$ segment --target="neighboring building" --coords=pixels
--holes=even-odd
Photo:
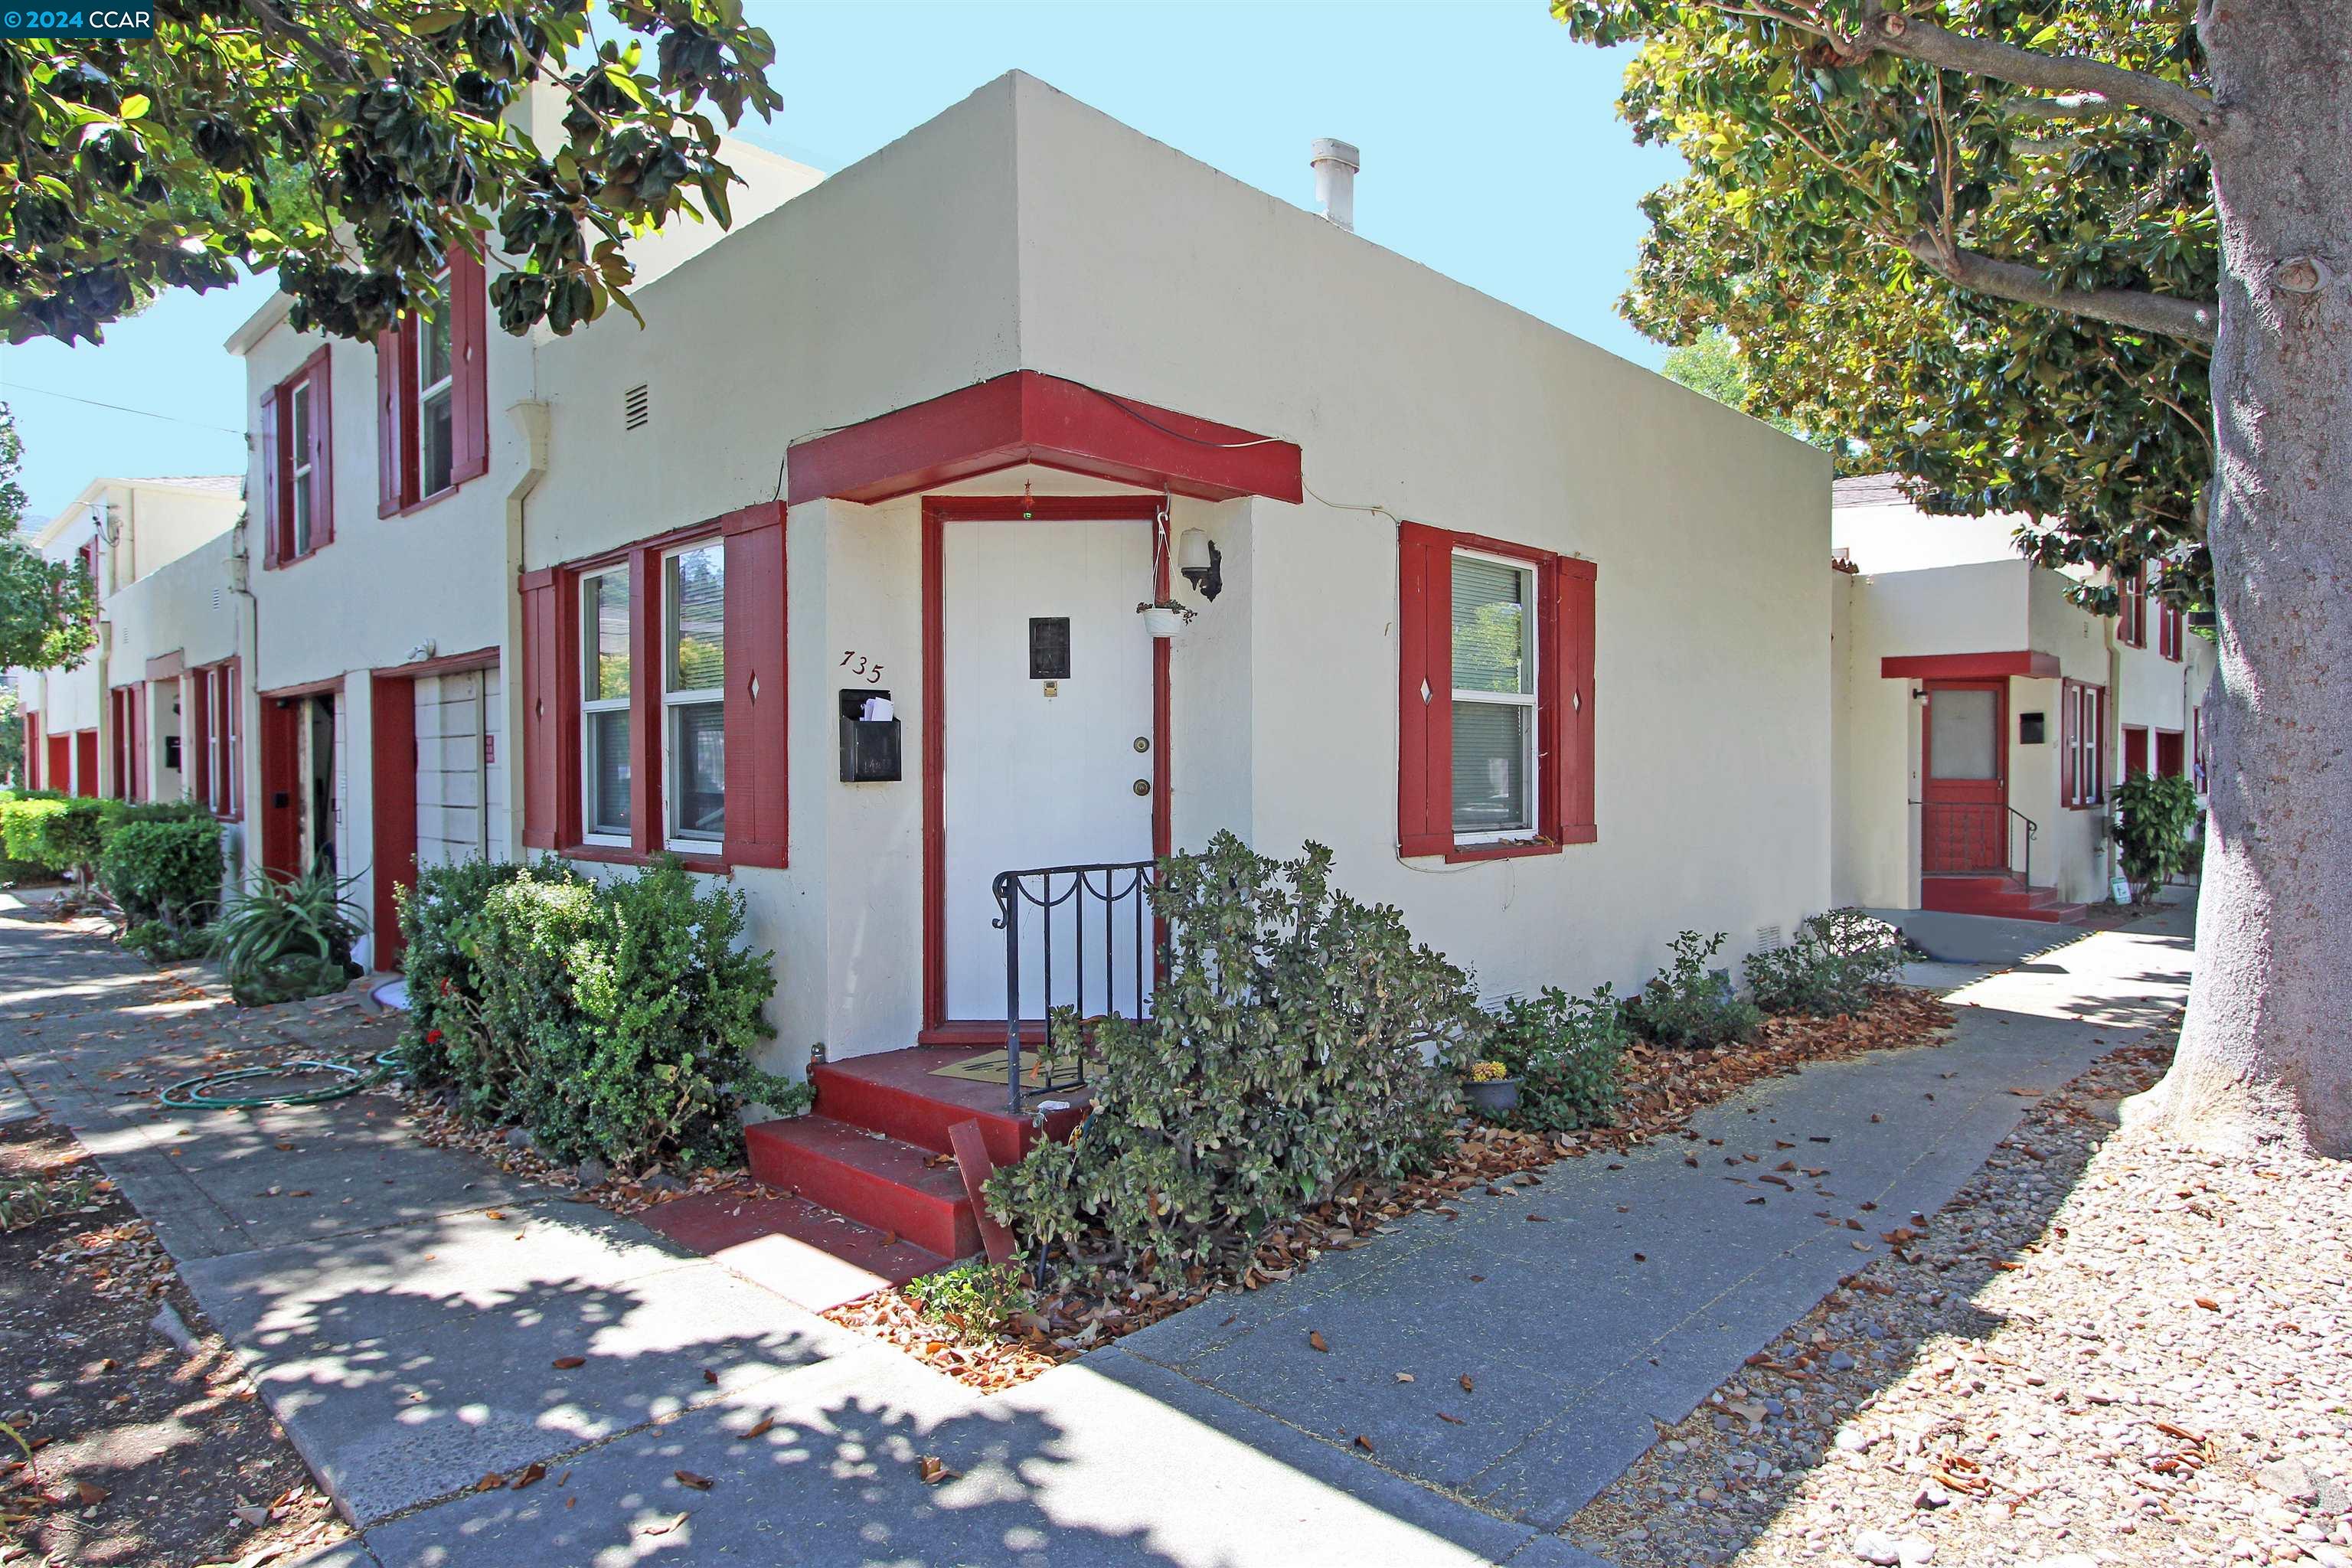
[[[2029,564],[2013,548],[2020,518],[1940,518],[1918,512],[1885,476],[1838,480],[1833,531],[1841,573],[1833,603],[1837,700],[1833,889],[1840,902],[2074,920],[2085,903],[2105,898],[2116,868],[2107,818],[2112,784],[2137,771],[2203,778],[2202,703],[2215,668],[2213,647],[2137,582],[2126,585],[2120,616],[2096,617],[2068,601],[2069,577]]]
[[[26,741],[26,784],[80,795],[133,799],[212,798],[225,820],[237,815],[234,791],[212,792],[213,780],[236,754],[235,730],[215,727],[207,697],[235,688],[244,630],[251,624],[234,573],[235,531],[244,510],[239,476],[194,476],[154,479],[100,478],[31,539],[32,546],[51,561],[80,560],[98,588],[97,645],[79,665],[63,671],[16,671]]]
[[[358,880],[352,896],[386,934],[395,931],[388,867],[513,854],[509,710],[524,500],[546,460],[543,405],[532,402],[544,331],[519,338],[494,328],[483,265],[460,252],[452,261],[446,313],[364,344],[293,331],[280,294],[237,330],[226,347],[246,361],[255,521],[245,549],[262,635],[248,682],[246,792],[255,806],[260,864],[283,874],[322,864]],[[815,184],[817,172],[731,140],[724,154],[746,182],[731,195],[739,226]],[[686,220],[630,247],[641,289],[727,233],[716,224]],[[620,310],[580,336],[614,336],[644,354],[647,337]],[[516,117],[562,115],[551,91],[536,90]]]

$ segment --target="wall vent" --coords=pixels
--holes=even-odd
[[[1756,930],[1756,947],[1758,951],[1769,951],[1784,945],[1782,929],[1779,924],[1760,925]]]
[[[625,427],[630,430],[641,429],[650,422],[649,384],[641,384],[626,390],[624,396]]]

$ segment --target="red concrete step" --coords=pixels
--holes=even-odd
[[[1001,1166],[1017,1163],[1038,1135],[1030,1114],[1013,1115],[1006,1107],[1006,1090],[995,1085],[940,1078],[930,1069],[976,1055],[972,1048],[917,1047],[815,1065],[810,1072],[819,1114],[940,1153],[952,1152],[949,1131],[961,1121],[978,1121],[991,1159]],[[1083,1090],[1045,1097],[1075,1102],[1070,1109],[1046,1116],[1047,1135],[1063,1137],[1083,1115]]]
[[[982,1246],[978,1222],[954,1164],[930,1165],[934,1151],[820,1113],[756,1124],[746,1129],[750,1169],[756,1179],[949,1258],[978,1253]]]
[[[1951,912],[2077,924],[2085,911],[2084,905],[2063,901],[2054,888],[2021,886],[2011,878],[1994,876],[1937,876],[1922,879],[1922,907]]]

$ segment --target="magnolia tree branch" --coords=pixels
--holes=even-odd
[[[2178,84],[2081,56],[2046,54],[1990,40],[1948,32],[1934,23],[1898,12],[1879,11],[1844,47],[1858,58],[1878,50],[1899,55],[1938,68],[1988,78],[2027,89],[2063,95],[2055,101],[2063,104],[2067,95],[2091,95],[2169,119],[2201,135],[2218,127],[2221,114],[2210,98]]]
[[[1962,289],[2206,345],[2212,342],[2218,321],[2218,301],[2192,300],[2126,289],[2076,289],[2054,283],[2038,268],[1960,248],[1945,249],[1935,236],[1924,233],[1911,237],[1904,245],[1916,260]]]

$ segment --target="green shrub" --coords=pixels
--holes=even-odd
[[[1412,938],[1395,908],[1364,905],[1329,887],[1330,851],[1310,843],[1300,858],[1278,864],[1221,832],[1203,853],[1163,859],[1153,901],[1170,933],[1150,1019],[1099,1019],[1089,1053],[1097,1062],[1092,1113],[1076,1142],[1045,1142],[990,1180],[988,1202],[1030,1258],[1069,1268],[1102,1260],[1169,1284],[1238,1275],[1265,1227],[1325,1200],[1356,1178],[1387,1180],[1424,1165],[1439,1152],[1459,1111],[1458,1071],[1490,1027],[1462,971]],[[1053,1024],[1066,1037],[1079,1026],[1065,1010]]]
[[[159,964],[176,963],[211,955],[217,939],[214,929],[205,926],[174,926],[160,920],[152,920],[130,926],[118,939],[120,944]]]
[[[1513,998],[1504,1005],[1485,1050],[1487,1057],[1502,1062],[1521,1081],[1519,1108],[1497,1119],[1509,1125],[1540,1131],[1569,1131],[1605,1124],[1621,1094],[1620,1065],[1630,1037],[1619,1000],[1605,984],[1588,997],[1571,997],[1559,987],[1546,987],[1535,998]]]
[[[992,1267],[983,1258],[966,1258],[945,1268],[908,1281],[906,1295],[925,1317],[964,1335],[982,1337],[997,1331],[1016,1313],[1027,1310],[1032,1300],[1022,1275],[1016,1268]]]
[[[87,879],[101,851],[107,802],[39,792],[24,795],[0,807],[0,836],[9,858],[55,873],[79,871]]]
[[[2189,865],[2189,833],[2197,819],[2198,808],[2193,784],[2184,777],[2135,773],[2116,787],[2114,795],[2118,818],[2116,830],[2124,873],[2133,886],[2136,902],[2148,902],[2168,879]]]
[[[593,1155],[621,1170],[721,1163],[740,1156],[740,1108],[746,1103],[797,1104],[805,1089],[756,1068],[751,1057],[771,1030],[761,1012],[774,985],[771,955],[742,951],[743,895],[719,887],[701,894],[677,862],[665,858],[641,875],[597,884],[551,859],[532,868],[467,866],[425,871],[401,901],[412,1011],[403,1054],[414,1082],[455,1090],[459,1113],[488,1125],[521,1124],[548,1153],[568,1161]]]
[[[345,895],[350,884],[319,868],[299,878],[284,879],[264,874],[231,895],[220,917],[217,942],[233,997],[240,1005],[261,1005],[329,994],[340,989],[360,972],[351,959],[352,945],[365,928],[365,916]]]
[[[173,927],[200,925],[217,907],[222,895],[223,864],[220,826],[208,814],[177,817],[127,817],[113,823],[106,833],[99,864],[99,880],[132,923],[160,921]]]
[[[1727,941],[1726,932],[1704,939],[1696,931],[1684,931],[1673,941],[1674,959],[1625,1004],[1626,1022],[1635,1032],[1658,1044],[1696,1048],[1710,1048],[1748,1038],[1761,1019],[1760,1010],[1735,994],[1728,973],[1708,963]]]
[[[1743,965],[1755,1002],[1768,1013],[1827,1016],[1862,1012],[1871,1004],[1872,987],[1894,981],[1904,959],[1901,935],[1895,927],[1849,907],[1811,917],[1801,924],[1795,940],[1787,945],[1749,955]]]

